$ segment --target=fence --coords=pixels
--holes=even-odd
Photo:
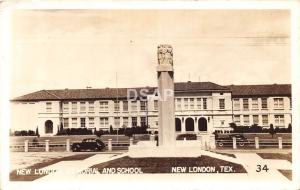
[[[257,137],[256,137],[253,139],[238,139],[235,137],[231,138],[233,139],[218,139],[215,141],[217,150],[218,149],[252,149],[271,148],[277,148],[281,149],[286,148],[291,148],[292,144],[292,140],[290,139],[282,139],[282,137],[278,137],[277,139],[265,139]]]
[[[281,137],[274,139],[267,139],[256,137],[253,139],[237,139],[235,136],[231,139],[216,139],[215,141],[216,149],[252,149],[273,148],[277,148],[281,149],[286,148],[291,148],[292,144],[292,139],[284,139]],[[67,152],[71,151],[71,147],[72,143],[82,142],[80,141],[70,141],[70,138],[65,141],[57,141],[53,142],[46,140],[43,142],[29,142],[29,140],[25,140],[24,143],[12,143],[10,146],[11,151],[33,152],[37,152],[62,151],[67,151]],[[108,139],[107,141],[103,141],[106,146],[106,150],[110,151],[115,150],[127,150],[129,145],[138,142],[131,139],[128,141],[112,141],[112,139]]]
[[[39,152],[60,151],[68,151],[66,152],[72,151],[71,148],[72,143],[79,143],[83,141],[72,141],[72,142],[68,139],[65,141],[59,141],[51,142],[50,140],[46,140],[43,142],[29,142],[29,140],[25,140],[24,143],[11,143],[10,146],[10,150],[16,152]],[[133,144],[137,142],[131,139],[128,141],[113,141],[110,139],[106,140],[108,141],[103,141],[106,145],[105,149],[109,151],[116,150],[127,150],[130,144]]]

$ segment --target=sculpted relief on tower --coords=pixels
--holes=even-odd
[[[157,52],[158,56],[158,63],[161,64],[169,64],[173,65],[173,48],[169,45],[163,44],[165,45],[159,45],[158,48]]]

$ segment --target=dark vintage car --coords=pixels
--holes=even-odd
[[[78,143],[73,143],[71,147],[72,151],[76,152],[79,151],[84,151],[82,150],[88,151],[86,150],[95,151],[100,151],[104,149],[105,148],[105,144],[99,139],[93,138],[86,138],[88,139],[83,139],[82,142]]]
[[[233,137],[237,138],[236,139],[236,142],[238,146],[244,146],[244,145],[249,143],[249,141],[244,135],[240,134],[231,134],[233,135],[223,136],[216,136],[216,144],[220,147],[227,146],[225,145],[230,146],[232,146],[233,142]]]

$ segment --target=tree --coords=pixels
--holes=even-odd
[[[272,139],[275,133],[276,135],[276,130],[275,132],[273,124],[270,124],[269,132],[272,136]]]
[[[111,124],[110,127],[110,134],[113,134],[113,128]]]
[[[293,132],[292,131],[292,126],[290,122],[287,129],[288,134],[289,133]]]
[[[35,133],[38,138],[40,137],[39,130],[38,131],[38,127],[37,125],[36,132]]]

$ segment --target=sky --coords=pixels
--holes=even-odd
[[[175,82],[198,81],[210,81],[221,85],[240,84],[256,84],[291,83],[290,58],[290,14],[288,10],[15,10],[12,16],[11,98],[44,89],[84,88],[88,86],[93,88],[122,87],[157,86],[156,72],[157,60],[157,45],[162,44],[170,44],[173,48],[175,77]]]

